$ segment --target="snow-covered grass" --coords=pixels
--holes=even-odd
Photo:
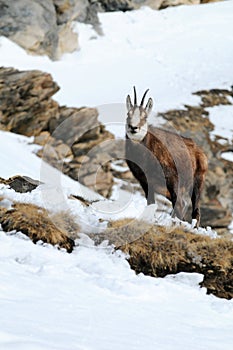
[[[71,350],[138,349],[180,350],[184,349],[197,350],[205,349],[218,350],[231,350],[233,342],[232,328],[233,318],[233,302],[206,295],[206,291],[197,286],[203,276],[183,274],[163,279],[155,279],[141,274],[137,276],[130,268],[123,255],[106,246],[94,247],[88,237],[82,236],[79,245],[71,255],[50,246],[35,245],[21,234],[6,234],[0,231],[0,267],[1,275],[0,298],[1,321],[0,338],[0,349],[30,350],[51,349]],[[145,8],[135,12],[100,14],[105,36],[100,37],[88,26],[79,23],[76,28],[80,33],[81,51],[65,56],[58,62],[51,62],[48,58],[31,56],[5,38],[0,38],[0,66],[11,66],[21,69],[39,69],[50,72],[61,87],[55,97],[60,103],[72,106],[86,105],[99,107],[102,119],[118,136],[122,136],[125,115],[123,106],[125,98],[135,84],[140,92],[149,86],[151,95],[155,100],[155,112],[182,106],[183,102],[192,104],[200,100],[191,93],[201,89],[231,87],[233,74],[233,0],[208,5],[173,8],[158,12]],[[116,207],[110,212],[110,203],[104,202],[106,209],[97,203],[90,208],[84,208],[79,202],[66,198],[70,194],[80,194],[89,199],[100,197],[45,164],[32,153],[34,146],[28,145],[32,140],[0,131],[1,163],[0,177],[7,177],[17,174],[26,175],[46,182],[30,194],[18,194],[4,186],[0,186],[0,194],[10,199],[7,205],[13,200],[21,200],[42,205],[54,210],[67,208],[92,229],[101,227],[98,218],[115,215]],[[138,194],[126,200],[127,215],[138,217],[138,210],[144,211],[145,203]],[[222,133],[217,114],[225,117],[228,106],[214,109],[210,116],[216,124],[217,133]],[[225,122],[228,130],[232,130],[232,119],[230,111]],[[116,193],[116,203],[120,205],[116,215],[120,216],[122,207],[120,195]]]

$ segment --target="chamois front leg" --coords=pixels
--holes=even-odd
[[[194,183],[194,185],[192,194],[191,198],[192,204],[192,219],[195,219],[196,221],[195,228],[198,228],[200,224],[201,215],[200,210],[200,201],[201,193],[203,188],[204,182],[204,174],[200,174],[195,178]]]
[[[200,210],[200,203],[201,195],[204,185],[205,178],[208,168],[208,160],[206,156],[203,152],[201,154],[199,151],[199,153],[196,159],[197,159],[197,170],[194,177],[193,188],[191,197],[192,205],[192,219],[196,219],[196,223],[195,227],[198,228],[200,224],[201,215]]]
[[[147,201],[147,205],[154,204],[155,204],[155,196],[153,188],[154,187],[149,185],[148,192]]]
[[[147,185],[149,184],[145,181],[141,181],[140,184],[145,194],[145,198],[147,199],[147,205],[153,204],[155,203],[155,199],[154,194],[153,186]]]

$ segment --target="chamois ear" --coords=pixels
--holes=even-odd
[[[128,111],[132,109],[133,107],[130,96],[128,95],[126,99],[126,106]]]
[[[148,116],[151,112],[153,107],[153,102],[152,98],[149,98],[149,99],[146,105],[145,110],[147,113]]]

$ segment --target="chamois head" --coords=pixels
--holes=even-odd
[[[128,94],[126,101],[127,110],[126,133],[128,137],[134,141],[138,141],[139,142],[143,140],[147,133],[148,128],[147,119],[147,118],[151,111],[153,106],[153,101],[150,97],[145,107],[143,106],[146,95],[149,90],[149,89],[146,90],[142,98],[141,102],[139,106],[137,104],[137,96],[135,86],[134,88],[134,104],[132,104],[130,96]]]

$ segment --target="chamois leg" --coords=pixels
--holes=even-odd
[[[153,186],[150,187],[149,185],[149,189],[147,199],[147,205],[154,204],[155,202],[155,198],[154,193]]]
[[[192,204],[192,219],[196,219],[196,223],[195,227],[198,228],[200,224],[201,213],[200,212],[200,201],[201,193],[203,188],[204,182],[204,175],[200,175],[200,174],[194,178],[194,184],[191,198]]]
[[[147,205],[153,204],[155,203],[153,187],[148,185],[148,183],[143,181],[143,182],[140,183],[142,188],[143,188],[144,194],[145,192],[145,197],[147,200]]]
[[[181,220],[184,220],[184,213],[183,215],[184,210],[184,206],[185,204],[183,200],[182,201],[182,197],[175,192],[174,189],[170,189],[172,190],[169,190],[171,197],[172,204],[173,208],[173,212],[172,215],[174,215]]]
[[[182,198],[178,196],[175,203],[173,205],[174,213],[177,217],[178,218],[183,221],[184,221],[184,209],[185,203],[182,199]]]

